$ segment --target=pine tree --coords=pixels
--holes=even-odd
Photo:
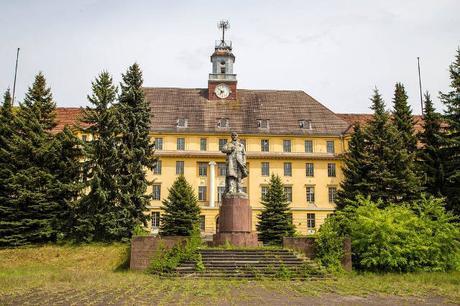
[[[50,169],[50,156],[49,151],[53,138],[50,129],[56,125],[54,119],[55,107],[50,88],[47,88],[44,76],[40,73],[36,76],[35,81],[26,94],[26,99],[21,103],[13,124],[13,133],[6,143],[11,157],[11,166],[14,170],[8,178],[6,184],[9,194],[10,201],[9,205],[15,210],[8,221],[10,226],[7,231],[2,233],[2,245],[18,245],[56,241],[58,231],[56,226],[58,217],[66,207],[61,207],[59,202],[55,195],[57,184],[56,176]]]
[[[444,192],[443,192],[447,199],[447,208],[453,211],[456,215],[460,215],[460,48],[458,48],[455,60],[450,66],[449,69],[451,82],[450,86],[452,90],[447,93],[440,93],[440,97],[446,108],[446,112],[444,118],[447,123],[447,130],[445,138],[444,154],[445,158],[445,183]]]
[[[87,131],[92,135],[92,141],[85,146],[85,157],[84,174],[88,193],[82,197],[76,210],[76,218],[73,236],[78,240],[95,241],[117,241],[129,236],[130,230],[128,213],[124,210],[120,203],[119,170],[121,166],[119,134],[121,130],[114,107],[117,90],[112,81],[112,77],[107,72],[103,72],[92,83],[92,95],[87,97],[93,107],[87,107],[82,118],[82,122],[88,125]]]
[[[418,152],[418,161],[422,172],[424,176],[424,191],[434,196],[438,197],[442,196],[442,191],[445,184],[444,163],[442,155],[443,138],[444,136],[441,130],[441,116],[436,112],[428,92],[426,92],[424,96],[424,114],[423,131],[418,136],[422,147]]]
[[[190,236],[195,228],[199,225],[200,217],[200,208],[197,203],[197,199],[192,187],[181,174],[175,181],[169,191],[168,197],[162,203],[162,209],[165,213],[161,216],[160,235],[165,236]]]
[[[54,188],[49,190],[51,197],[55,199],[60,208],[57,213],[53,227],[58,231],[58,239],[64,239],[72,235],[73,229],[75,225],[76,204],[81,194],[82,189],[84,185],[82,182],[82,172],[81,161],[83,157],[82,142],[77,138],[69,127],[66,125],[62,131],[56,134],[47,152],[46,156],[49,171],[54,175],[55,181]]]
[[[122,128],[121,149],[122,166],[120,170],[121,205],[127,210],[130,225],[132,230],[138,225],[142,225],[146,226],[149,216],[145,213],[152,195],[146,194],[147,187],[150,183],[146,177],[146,170],[152,170],[156,164],[156,160],[154,156],[154,144],[150,142],[149,132],[150,124],[150,107],[145,99],[142,87],[143,80],[142,73],[138,64],[134,64],[128,68],[126,73],[122,75],[121,92],[117,109]]]
[[[385,104],[376,88],[372,99],[373,119],[369,122],[364,131],[366,142],[366,150],[369,157],[369,174],[367,178],[369,188],[368,193],[373,200],[382,199],[384,204],[391,202],[398,203],[408,201],[418,197],[420,193],[420,183],[416,174],[412,156],[407,150],[404,142],[397,129],[390,120],[389,114],[385,109]]]
[[[278,245],[282,244],[282,238],[288,236],[292,236],[295,230],[291,220],[289,204],[281,179],[278,175],[272,175],[266,193],[261,202],[263,209],[261,213],[258,217],[259,221],[257,225],[258,237],[264,244],[271,245]]]
[[[11,139],[13,132],[13,127],[14,117],[12,109],[12,101],[9,89],[5,93],[3,102],[0,109],[0,246],[11,245],[14,241],[12,234],[11,223],[15,220],[16,210],[11,201],[11,191],[9,183],[9,180],[15,171],[13,160],[13,155],[10,148]]]
[[[393,119],[394,123],[402,138],[403,142],[406,146],[408,152],[411,153],[415,152],[417,144],[417,140],[415,135],[413,118],[412,111],[408,102],[408,97],[403,84],[401,83],[396,83],[395,87],[395,91],[393,101],[394,108],[393,115]]]
[[[37,118],[38,122],[42,126],[44,130],[51,130],[57,125],[56,120],[56,105],[54,101],[52,96],[51,89],[46,87],[46,80],[42,72],[39,72],[36,76],[33,85],[29,88],[23,103],[23,106],[33,111],[33,114],[29,114]]]
[[[357,195],[367,194],[369,187],[367,183],[368,172],[369,170],[369,165],[367,153],[365,149],[366,145],[365,144],[366,141],[361,127],[359,123],[354,125],[354,130],[348,145],[348,151],[344,156],[344,165],[343,170],[344,178],[340,185],[340,188],[337,194],[336,204],[338,209],[344,208],[349,201],[355,200]]]

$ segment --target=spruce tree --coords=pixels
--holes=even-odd
[[[175,181],[169,190],[168,196],[162,203],[162,209],[164,212],[161,217],[160,231],[160,235],[165,236],[190,236],[195,228],[199,227],[200,215],[200,207],[198,206],[197,199],[192,187],[186,180],[184,176],[180,175]]]
[[[55,193],[58,183],[55,175],[50,168],[50,156],[49,152],[53,139],[50,129],[56,125],[55,119],[55,104],[52,97],[50,88],[47,87],[44,76],[40,73],[36,76],[35,81],[28,90],[24,102],[20,104],[19,110],[13,123],[13,133],[7,144],[9,153],[13,157],[11,161],[12,172],[6,183],[10,198],[9,205],[15,210],[8,221],[10,225],[7,232],[3,232],[2,244],[7,245],[19,245],[52,241],[57,240],[57,218],[65,207],[61,207]]]
[[[445,139],[444,153],[445,159],[445,181],[444,194],[447,200],[447,208],[452,211],[457,215],[460,215],[460,48],[458,48],[455,59],[449,68],[451,84],[450,83],[451,90],[447,93],[440,93],[440,97],[446,108],[446,112],[444,118],[447,124],[447,129]]]
[[[403,142],[406,146],[408,152],[411,153],[415,152],[417,143],[417,140],[415,135],[413,118],[412,111],[408,102],[408,97],[403,84],[401,83],[396,83],[393,101],[393,119],[394,123],[402,138]]]
[[[156,163],[154,155],[154,145],[150,140],[149,134],[150,122],[150,108],[144,96],[142,86],[143,82],[142,73],[138,64],[136,63],[129,67],[126,73],[122,75],[121,92],[117,109],[122,128],[120,154],[122,161],[120,172],[121,205],[127,210],[128,223],[131,227],[131,232],[137,225],[142,225],[146,226],[149,216],[144,212],[148,211],[147,207],[152,196],[146,193],[147,187],[150,183],[146,177],[146,170],[153,170]]]
[[[418,152],[418,162],[422,173],[424,177],[423,185],[425,193],[438,197],[442,197],[443,186],[445,185],[444,162],[442,155],[443,140],[444,136],[441,130],[441,115],[436,112],[428,92],[426,92],[424,96],[424,102],[423,131],[417,135],[422,145]]]
[[[56,134],[46,153],[46,157],[49,171],[53,174],[55,181],[54,188],[49,190],[50,196],[55,199],[60,208],[57,213],[54,226],[58,232],[58,238],[62,240],[68,238],[72,235],[75,224],[76,205],[81,195],[82,189],[84,185],[82,182],[82,161],[83,155],[82,142],[77,138],[69,127],[65,125],[64,130]]]
[[[350,200],[355,200],[357,195],[367,194],[369,189],[367,182],[368,173],[370,168],[369,165],[365,142],[366,142],[363,131],[359,123],[355,123],[353,131],[354,130],[348,145],[348,151],[344,156],[344,161],[343,172],[344,178],[339,186],[342,187],[338,190],[336,204],[338,209],[344,208]]]
[[[9,180],[15,171],[14,163],[13,162],[14,156],[11,151],[10,147],[11,139],[13,132],[13,127],[14,117],[12,109],[12,101],[9,89],[5,93],[3,102],[0,109],[0,246],[10,245],[14,243],[14,239],[11,224],[15,221],[16,210],[11,201],[11,191],[9,183]]]
[[[125,219],[130,219],[128,214],[120,204],[119,171],[121,165],[119,136],[121,129],[114,107],[117,90],[112,81],[112,77],[107,72],[103,72],[92,83],[92,94],[87,97],[92,106],[86,108],[81,121],[89,126],[86,131],[92,135],[92,140],[85,145],[85,156],[84,173],[86,185],[88,192],[80,199],[76,212],[76,218],[73,236],[76,240],[97,241],[117,241],[129,236],[130,227]]]
[[[291,220],[289,204],[281,179],[277,174],[276,176],[272,174],[266,193],[261,202],[263,206],[262,212],[258,217],[259,221],[257,225],[258,237],[265,245],[282,245],[282,238],[288,236],[292,236],[295,230]]]

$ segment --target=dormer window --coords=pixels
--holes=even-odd
[[[265,119],[258,119],[257,122],[257,127],[263,129],[268,129],[269,127],[269,120]]]
[[[186,128],[188,125],[188,119],[182,118],[178,119],[177,120],[177,127]]]
[[[312,125],[311,120],[299,120],[299,127],[302,129],[310,130],[312,129]]]
[[[229,126],[229,119],[227,118],[221,118],[218,120],[217,127],[222,128],[228,128]]]

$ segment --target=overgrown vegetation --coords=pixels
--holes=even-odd
[[[382,299],[388,298],[390,304],[400,301],[407,304],[420,303],[423,298],[434,298],[435,303],[449,302],[458,304],[460,300],[460,273],[436,273],[376,274],[372,273],[339,275],[336,280],[305,282],[260,279],[255,281],[214,279],[159,278],[145,273],[126,271],[116,272],[125,261],[128,248],[127,244],[92,244],[77,246],[60,246],[52,245],[0,250],[0,304],[27,303],[33,301],[37,304],[91,304],[150,304],[154,301],[159,304],[219,304],[231,302],[237,304],[259,304],[261,298],[277,302],[281,299],[286,303],[299,304],[311,301],[314,304],[326,303],[331,294],[336,303],[342,296],[345,304],[352,295],[354,301],[360,298],[363,304],[377,296],[381,299],[374,302],[382,304]]]
[[[392,203],[383,204],[381,200],[375,202],[367,198],[360,196],[344,209],[328,219],[319,231],[318,248],[318,254],[319,260],[333,270],[339,269],[340,260],[342,256],[341,247],[341,241],[345,235],[352,238],[353,264],[357,269],[380,272],[446,271],[460,269],[460,231],[453,215],[445,212],[442,199],[434,198],[426,198],[404,205]]]
[[[158,251],[151,261],[148,272],[154,274],[161,274],[174,273],[175,270],[181,262],[190,261],[195,262],[195,266],[198,271],[203,271],[204,267],[201,256],[198,252],[198,249],[202,243],[199,228],[195,227],[190,236],[182,242],[177,244],[170,249],[167,249],[164,244],[159,247]]]

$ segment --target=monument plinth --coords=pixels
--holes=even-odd
[[[246,193],[242,192],[241,184],[241,180],[249,175],[246,165],[246,155],[244,147],[238,140],[238,135],[232,132],[232,141],[222,147],[222,152],[227,154],[226,166],[227,164],[226,187],[221,206],[219,210],[219,224],[217,233],[213,236],[213,244],[217,246],[228,243],[235,246],[258,246],[257,233],[252,231],[252,210]]]

